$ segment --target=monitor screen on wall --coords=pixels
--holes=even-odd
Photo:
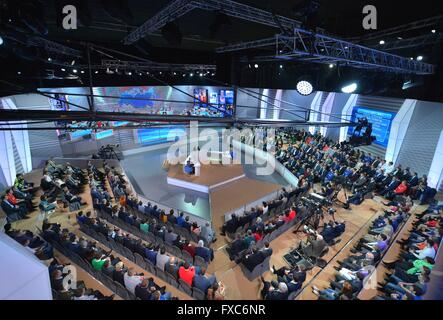
[[[367,118],[370,123],[372,123],[372,136],[376,136],[376,141],[373,143],[386,148],[388,145],[389,138],[392,122],[396,115],[396,113],[378,110],[355,106],[353,109],[351,120],[353,122],[357,122],[359,118]],[[354,127],[350,127],[348,133],[350,135],[354,132]]]
[[[203,88],[198,88],[194,89],[194,103],[196,107],[200,107],[205,108],[208,106],[208,90],[207,90]]]

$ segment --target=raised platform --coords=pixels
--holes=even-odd
[[[167,179],[168,184],[204,193],[208,193],[217,188],[235,181],[246,177],[244,170],[242,165],[232,165],[211,164],[207,165],[202,165],[200,169],[200,176],[190,175],[186,175],[183,171],[183,165],[176,165],[169,168]]]

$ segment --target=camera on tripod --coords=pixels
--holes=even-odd
[[[105,146],[101,146],[98,152],[98,158],[103,159],[115,159],[120,160],[120,159],[116,152],[116,149],[119,148],[119,144],[109,144]]]
[[[307,214],[300,225],[309,226],[316,231],[321,221],[324,217],[324,208],[328,207],[332,204],[327,198],[315,193],[311,193],[306,197],[301,197],[301,203],[305,206],[307,210],[306,209]],[[296,232],[299,230],[297,228]]]

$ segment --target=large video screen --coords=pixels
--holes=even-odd
[[[231,117],[234,113],[234,91],[223,87],[203,86],[185,86],[172,87],[168,86],[132,86],[110,87],[93,87],[95,111],[133,113],[164,115],[176,115],[218,117]],[[66,97],[59,97],[64,100],[56,105],[53,101],[53,108],[62,109],[69,106],[63,101],[65,100],[87,108],[89,107],[86,95],[90,93],[89,88],[83,87],[69,87],[65,88],[44,88],[38,89],[51,94],[55,94],[58,92],[66,92]],[[71,106],[70,110],[78,110]]]
[[[357,122],[359,118],[367,118],[370,123],[372,123],[372,135],[376,137],[376,141],[373,142],[376,144],[387,148],[392,122],[396,115],[396,113],[377,110],[371,109],[355,106],[352,113],[351,122]],[[350,126],[348,133],[350,135],[352,135],[354,128]]]

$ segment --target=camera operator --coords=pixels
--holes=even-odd
[[[308,237],[306,242],[301,241],[299,245],[299,250],[304,253],[307,257],[312,257],[317,258],[321,256],[321,255],[327,247],[327,244],[322,235],[321,235],[312,229],[308,228],[310,227],[305,226],[304,229],[305,233],[307,233]]]

